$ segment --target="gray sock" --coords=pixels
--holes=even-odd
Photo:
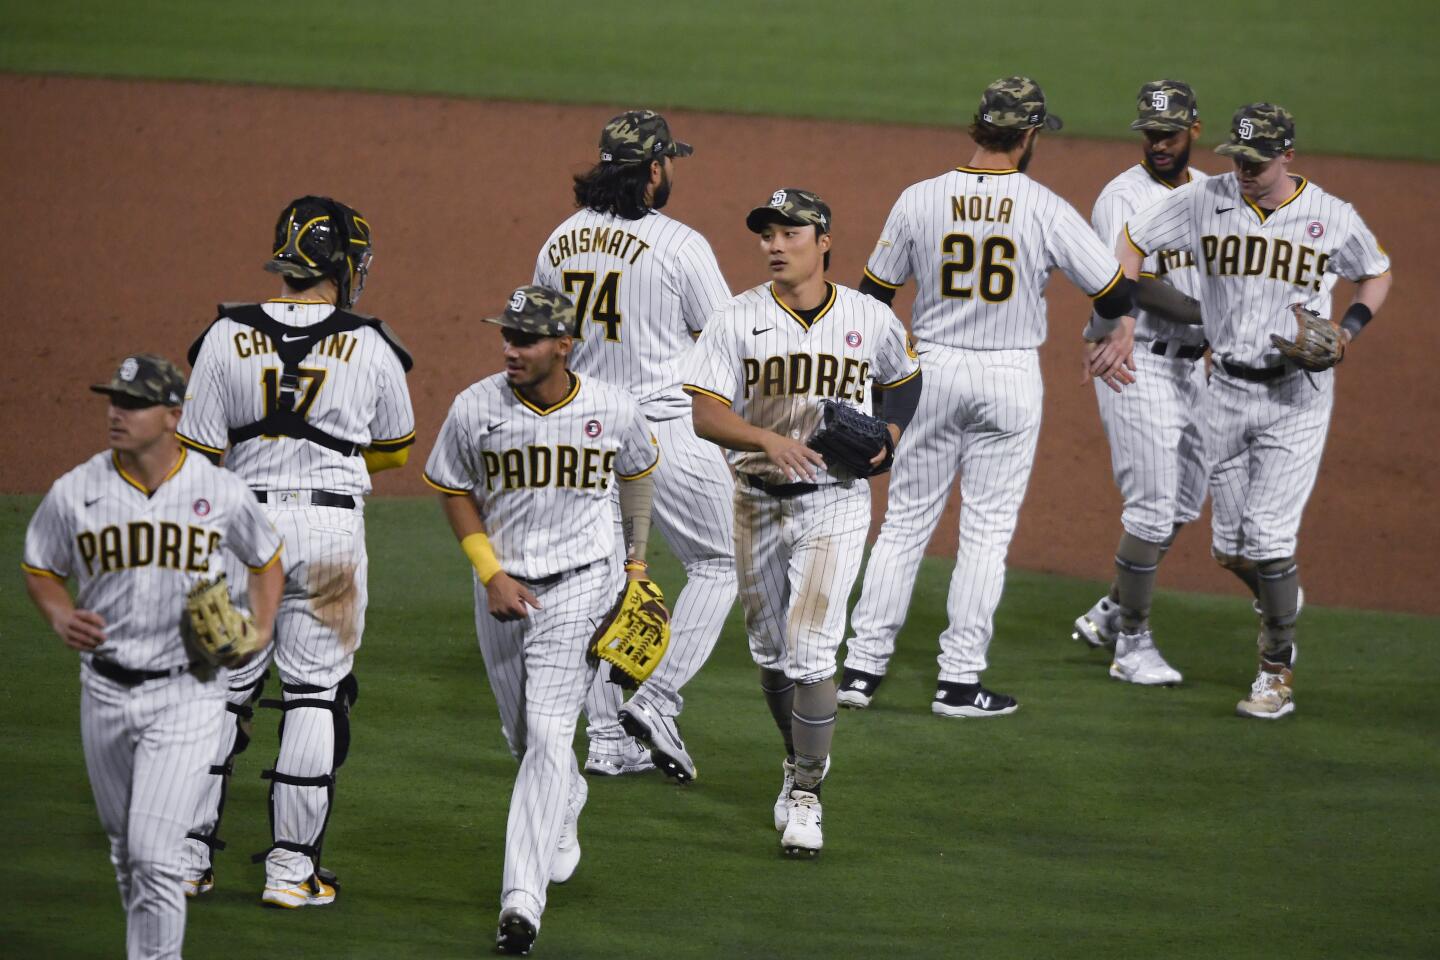
[[[1116,596],[1120,607],[1119,620],[1121,631],[1135,634],[1146,627],[1152,600],[1156,573],[1165,545],[1142,540],[1126,532],[1122,534],[1115,557],[1116,575]]]
[[[1298,615],[1298,566],[1292,556],[1262,561],[1257,565],[1258,597],[1262,614],[1261,654],[1271,661],[1288,663],[1290,650],[1294,642],[1295,626]]]
[[[1254,562],[1241,557],[1229,556],[1215,553],[1212,547],[1212,554],[1220,565],[1231,572],[1244,583],[1254,597],[1258,600],[1260,593],[1258,570]]]
[[[787,757],[794,757],[795,749],[792,734],[792,714],[796,684],[781,672],[762,669],[760,671],[762,689],[768,706],[784,741]]]
[[[836,685],[833,677],[814,683],[797,685],[794,693],[793,724],[795,749],[796,787],[814,791],[823,779],[825,764],[831,749],[837,710]]]

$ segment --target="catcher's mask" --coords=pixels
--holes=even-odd
[[[291,202],[276,221],[273,258],[264,266],[268,270],[289,278],[308,279],[327,277],[335,281],[339,290],[339,304],[343,309],[352,307],[361,295],[372,256],[371,232],[368,222],[355,210],[328,197],[304,196]]]

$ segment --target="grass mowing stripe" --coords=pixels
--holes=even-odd
[[[927,559],[893,670],[871,711],[842,713],[825,801],[826,848],[818,864],[782,861],[769,813],[779,782],[780,751],[735,614],[710,665],[686,691],[685,735],[701,771],[697,784],[680,789],[655,776],[594,781],[580,831],[584,857],[572,883],[552,889],[536,955],[571,958],[780,956],[801,942],[810,956],[953,957],[962,948],[1009,956],[1207,957],[1275,952],[1293,956],[1431,956],[1439,933],[1430,905],[1440,874],[1432,817],[1440,786],[1434,619],[1308,606],[1301,626],[1296,716],[1271,725],[1230,715],[1254,671],[1254,618],[1243,599],[1163,593],[1156,600],[1157,639],[1187,682],[1174,690],[1134,688],[1107,679],[1105,655],[1068,640],[1070,620],[1094,600],[1099,584],[1013,572],[1000,610],[989,682],[1022,700],[1015,716],[993,721],[940,720],[929,713],[949,565]],[[215,892],[191,907],[187,948],[194,956],[287,951],[350,958],[475,956],[492,940],[513,768],[474,644],[469,572],[431,500],[377,500],[368,506],[372,591],[351,757],[344,768],[326,852],[345,885],[335,907],[293,912],[258,909],[263,873],[245,855],[269,845],[261,770],[274,760],[274,717],[261,712],[255,744],[238,761]],[[46,632],[24,598],[16,571],[0,596],[12,680],[0,698],[0,808],[11,837],[0,873],[0,926],[16,955],[112,957],[124,932],[80,754],[74,657]],[[35,497],[0,498],[0,545],[15,560]],[[679,572],[666,552],[657,549],[657,574],[674,596]]]
[[[1126,138],[1139,84],[1166,75],[1189,80],[1197,89],[1213,143],[1222,137],[1235,106],[1258,99],[1284,103],[1297,115],[1301,150],[1440,160],[1440,112],[1425,93],[1440,86],[1440,60],[1430,55],[1435,11],[1429,0],[1385,0],[1369,4],[1319,0],[1302,6],[1270,0],[1216,0],[1201,6],[1140,13],[1122,0],[1041,0],[1022,6],[924,0],[888,4],[833,0],[822,7],[757,0],[596,7],[567,0],[534,0],[525,4],[455,0],[358,0],[320,7],[268,0],[238,5],[209,0],[140,0],[118,5],[87,0],[55,0],[0,8],[0,69],[333,87],[563,102],[645,104],[762,114],[949,124],[966,124],[983,85],[995,77],[1023,71],[1039,79],[1072,133]]]

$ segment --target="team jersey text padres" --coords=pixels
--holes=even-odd
[[[1384,274],[1391,268],[1389,258],[1353,207],[1298,176],[1294,194],[1269,214],[1244,197],[1233,172],[1182,187],[1134,217],[1127,226],[1127,236],[1140,253],[1161,249],[1189,252],[1196,259],[1205,331],[1216,355],[1250,367],[1274,366],[1283,359],[1267,335],[1295,336],[1295,321],[1286,306],[1299,302],[1327,318],[1331,312],[1331,292],[1338,276],[1355,281]]]
[[[911,327],[916,341],[977,350],[1037,348],[1047,333],[1044,289],[1050,272],[1058,267],[1092,299],[1106,293],[1122,278],[1117,260],[1069,203],[1021,172],[981,170],[963,167],[908,187],[896,201],[865,271],[872,281],[897,289],[913,276],[918,280]]]
[[[320,340],[303,361],[297,409],[315,426],[337,438],[377,450],[397,450],[414,442],[414,416],[401,362],[387,342],[372,328],[364,327]],[[189,445],[217,454],[227,448],[229,429],[260,420],[279,387],[282,364],[268,338],[254,328],[223,318],[209,329],[194,365],[179,433]],[[361,456],[348,456],[305,440],[283,437],[260,437],[241,443],[226,454],[225,465],[255,489],[317,489],[362,496],[371,490],[370,476]],[[274,300],[261,305],[268,315],[286,325],[304,328],[325,320],[336,308],[326,303]]]
[[[445,493],[474,495],[496,555],[506,573],[520,579],[539,579],[612,557],[616,551],[612,479],[636,479],[653,470],[660,454],[648,424],[635,402],[619,389],[594,378],[571,375],[571,388],[563,400],[546,410],[532,404],[511,387],[503,373],[486,378],[456,396],[425,467],[425,481]]]
[[[1095,203],[1092,213],[1092,222],[1095,232],[1112,249],[1123,233],[1126,224],[1136,213],[1165,198],[1177,188],[1158,178],[1143,163],[1135,165],[1118,175],[1103,188]],[[1142,275],[1162,280],[1188,296],[1199,300],[1199,284],[1194,256],[1189,251],[1161,250],[1147,256],[1142,267]],[[1200,326],[1177,323],[1136,309],[1135,339],[1141,343],[1155,340],[1178,341],[1194,345],[1204,342],[1204,331]],[[1209,176],[1203,172],[1189,167],[1189,182],[1201,181]]]
[[[186,593],[197,579],[222,573],[221,551],[229,550],[251,569],[262,569],[279,557],[281,541],[248,487],[233,474],[183,450],[174,470],[153,493],[121,470],[110,450],[96,455],[58,479],[40,505],[27,530],[23,568],[30,573],[77,579],[76,607],[99,613],[106,620],[106,639],[94,652],[128,670],[166,670],[191,661],[182,636]]]
[[[750,423],[796,439],[808,438],[820,422],[822,399],[836,399],[870,414],[872,390],[896,387],[918,375],[919,363],[899,320],[882,302],[830,282],[826,301],[810,324],[779,299],[768,282],[738,295],[707,325],[685,367],[685,390],[721,401]],[[761,452],[728,451],[729,458],[739,471],[773,483],[790,483],[790,479]],[[820,469],[818,479],[822,484],[851,477],[831,477],[827,469]]]
[[[654,210],[636,221],[583,209],[559,224],[539,253],[533,283],[565,292],[575,304],[579,331],[569,366],[577,373],[628,386],[651,419],[661,420],[683,415],[690,407],[678,380],[678,361],[691,350],[693,338],[711,314],[731,296],[708,241],[693,229]]]

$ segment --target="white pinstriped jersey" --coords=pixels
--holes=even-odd
[[[656,211],[636,221],[582,208],[557,227],[539,252],[533,282],[566,293],[576,304],[580,336],[569,360],[572,370],[627,387],[650,419],[661,420],[682,415],[690,409],[678,379],[679,361],[692,349],[692,335],[700,332],[709,316],[731,296],[709,243],[697,231]]]
[[[616,553],[614,507],[611,497],[612,478],[636,479],[657,466],[660,452],[647,421],[630,395],[596,378],[574,375],[568,396],[547,410],[537,407],[517,393],[502,372],[475,383],[455,398],[430,455],[423,476],[430,485],[447,493],[474,495],[489,539],[504,571],[520,579],[538,579],[611,557]]]
[[[414,441],[415,420],[403,368],[393,349],[373,328],[365,327],[332,335],[316,344],[302,363],[297,409],[304,408],[306,420],[328,434],[363,447],[383,446],[397,450]],[[215,453],[228,446],[228,430],[259,420],[266,410],[267,395],[277,390],[283,364],[267,337],[256,329],[224,318],[209,329],[195,363],[178,432],[186,442]],[[370,476],[361,456],[348,456],[302,439],[258,437],[241,443],[226,454],[225,466],[242,477],[251,488],[267,490],[323,490],[362,496],[371,490]],[[307,327],[324,321],[336,308],[315,301],[271,300],[261,306],[270,317],[288,326]]]
[[[1021,172],[959,168],[906,188],[894,205],[865,271],[869,278],[887,287],[898,288],[913,276],[918,281],[911,325],[916,341],[977,350],[1037,348],[1045,339],[1047,330],[1044,290],[1051,271],[1059,268],[1092,299],[1108,291],[1121,277],[1117,259],[1068,202]]]
[[[921,369],[900,322],[887,306],[850,288],[830,283],[827,301],[810,324],[780,300],[768,282],[741,293],[711,320],[684,368],[685,390],[722,401],[748,422],[795,439],[809,438],[821,420],[823,398],[837,399],[865,413],[871,413],[871,390],[895,387],[913,378]],[[792,481],[761,452],[726,451],[737,470],[776,484]],[[817,482],[826,483],[853,478],[832,476],[825,467],[818,472]]]
[[[1099,237],[1112,248],[1122,235],[1126,224],[1137,212],[1162,199],[1177,189],[1157,177],[1142,163],[1131,167],[1110,181],[1101,191],[1092,210],[1092,224]],[[1160,250],[1147,256],[1142,267],[1142,274],[1160,279],[1187,295],[1198,299],[1199,280],[1196,274],[1194,255],[1187,251]],[[1196,325],[1180,324],[1136,309],[1135,340],[1143,342],[1156,340],[1179,341],[1190,345],[1204,342],[1204,329]],[[1190,167],[1188,183],[1206,179],[1210,175]]]
[[[1287,305],[1299,302],[1327,317],[1331,314],[1331,295],[1337,276],[1356,281],[1388,272],[1390,260],[1353,207],[1300,177],[1293,196],[1268,215],[1242,195],[1236,175],[1229,173],[1182,187],[1128,221],[1127,236],[1141,254],[1153,249],[1188,251],[1196,258],[1205,331],[1215,354],[1238,364],[1254,367],[1279,365],[1283,357],[1270,342],[1269,333],[1293,339],[1297,331]]]
[[[100,613],[106,623],[106,639],[94,652],[128,669],[165,670],[191,661],[182,636],[186,593],[197,579],[222,572],[219,552],[227,549],[252,569],[263,568],[278,556],[282,542],[248,487],[230,472],[214,466],[202,457],[183,450],[175,468],[152,494],[120,468],[112,451],[101,452],[55,481],[27,528],[23,566],[28,572],[77,579],[76,607]]]

